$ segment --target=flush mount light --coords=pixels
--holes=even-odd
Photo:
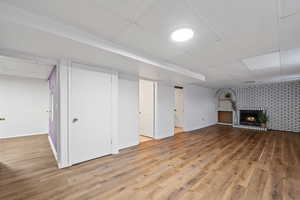
[[[193,38],[194,34],[194,31],[192,29],[186,28],[180,28],[182,29],[178,29],[174,31],[171,35],[172,40],[178,42],[184,42],[189,40]]]

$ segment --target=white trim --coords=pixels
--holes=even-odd
[[[71,64],[70,60],[61,60],[61,61],[58,68],[59,84],[59,140],[58,138],[59,143],[58,147],[59,151],[59,168],[63,168],[71,166],[70,164],[69,157],[69,93],[69,89],[70,85],[69,80],[69,73],[70,64]]]
[[[166,136],[162,136],[154,138],[154,140],[159,140],[168,138],[173,137],[176,135],[174,134],[172,135]]]
[[[70,119],[71,113],[71,90],[72,84],[71,86],[72,80],[72,71],[74,66],[74,62],[70,60],[69,59],[68,66],[68,74],[67,72],[68,82],[67,99],[68,117],[67,123],[68,129],[67,135],[69,136],[67,137],[68,143],[67,149],[68,159],[68,166],[72,167],[71,150],[71,144],[72,146],[71,139],[71,123]]]
[[[187,128],[184,128],[184,132],[189,132],[204,128],[215,125],[216,124],[218,123],[215,122],[213,123],[207,124],[196,127],[185,129]]]
[[[116,72],[115,74],[111,74],[111,97],[112,101],[111,108],[112,117],[111,115],[111,130],[112,136],[111,134],[112,142],[112,154],[117,154],[119,153],[118,138],[118,125],[119,111],[118,107],[119,89],[119,84],[118,75]]]
[[[233,127],[237,128],[250,129],[263,131],[267,131],[267,128],[256,127],[254,126],[238,125],[233,125]]]
[[[131,147],[136,146],[140,144],[140,141],[136,142],[135,142],[124,144],[119,146],[119,150],[120,150]]]
[[[217,122],[217,124],[221,125],[225,125],[232,126],[234,124],[230,123],[225,123]]]
[[[44,131],[46,132],[41,133],[43,132],[39,133],[35,133],[25,134],[15,136],[1,137],[0,138],[1,139],[8,139],[12,138],[25,137],[29,136],[42,135],[49,135],[46,133],[44,133],[49,131]]]
[[[154,125],[153,123],[153,138],[155,139],[159,139],[157,138],[158,132],[158,108],[159,110],[158,103],[158,98],[157,100],[158,94],[158,82],[153,82],[154,86],[153,85],[154,93],[154,106],[153,121]]]
[[[51,149],[56,160],[57,161],[58,160],[57,157],[57,153],[51,138],[48,134],[48,138],[50,145]]]
[[[59,167],[60,165],[60,144],[60,108],[60,94],[59,75],[59,71],[58,62],[54,67],[56,71],[56,88],[54,96],[55,97],[54,102],[54,110],[52,111],[57,111],[53,114],[55,114],[55,125],[56,136],[56,140],[57,162]],[[49,128],[50,130],[50,127]]]

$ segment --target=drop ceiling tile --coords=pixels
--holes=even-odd
[[[299,48],[300,46],[300,36],[299,38],[300,32],[300,28],[299,23],[300,25],[300,14],[296,14],[289,17],[284,18],[280,20],[280,46],[282,51],[290,49]]]
[[[296,48],[298,49],[288,49],[290,50],[280,52],[281,58],[281,74],[284,75],[291,75],[300,74],[300,48]]]
[[[277,15],[277,3],[273,0],[259,1],[261,0],[245,1],[232,0],[226,1],[212,0],[208,1],[204,0],[187,0],[187,1],[207,23],[211,29],[215,30],[221,38],[221,45],[223,45],[225,53],[231,52],[237,58],[245,57],[267,51],[278,49],[278,38]]]
[[[284,73],[298,73],[298,69],[294,58],[287,56],[282,56],[283,63],[280,71],[266,71],[258,73],[249,73],[247,67],[236,64],[226,64],[256,55],[261,55],[274,50],[278,50],[277,3],[273,0],[256,0],[248,1],[230,0],[226,1],[212,0],[166,0],[162,1],[148,0],[143,1],[139,0],[93,0],[89,1],[81,0],[76,1],[70,0],[54,0],[50,1],[30,0],[23,1],[13,0],[3,0],[38,14],[45,15],[88,31],[117,42],[124,46],[139,52],[172,62],[208,76],[210,82],[227,79],[233,79],[232,83],[247,76],[250,79],[258,77],[262,79]],[[0,40],[0,46],[56,57],[70,57],[85,60],[92,63],[101,63],[105,65],[118,67],[134,71],[137,64],[122,58],[118,58],[73,42],[57,38],[53,39],[52,36],[32,31],[25,31],[21,28],[3,30]],[[282,50],[300,48],[300,29],[298,25],[300,21],[299,15],[295,14],[280,20],[280,46]],[[182,26],[191,26],[196,32],[196,36],[189,42],[180,44],[170,41],[170,35],[173,30]],[[284,13],[293,13],[298,4],[295,0],[282,0],[286,4]],[[18,32],[22,32],[24,38],[30,38],[30,41],[20,40]],[[287,70],[286,66],[291,66]]]
[[[195,64],[196,64],[193,60],[193,57],[190,55],[186,53],[184,53],[178,56],[174,56],[170,58],[169,62],[171,62],[177,65],[179,65],[187,68],[194,71],[195,69],[191,66]],[[196,60],[197,64],[199,64],[201,64],[197,61]]]
[[[234,61],[226,64],[214,66],[214,69],[221,71],[225,73],[227,72],[238,76],[243,76],[243,77],[248,75],[251,74],[251,71],[246,67],[245,66],[242,62],[238,61]]]
[[[130,20],[135,21],[149,9],[154,3],[158,1],[159,0],[109,0],[111,1],[105,0],[94,0],[92,1],[96,1],[96,3],[99,7],[97,8],[102,9],[100,8],[105,9],[110,11],[114,14],[120,16],[125,19],[129,19]]]
[[[195,65],[191,64],[190,63],[189,68],[193,71],[200,73],[200,72],[206,76],[206,80],[208,81],[212,81],[231,80],[235,79],[237,80],[246,78],[250,74],[248,69],[247,68],[243,66],[243,64],[237,61],[231,63],[222,65],[214,66]]]
[[[128,29],[121,34],[115,39],[116,43],[120,44],[126,48],[131,49],[142,54],[144,54],[157,58],[164,60],[166,60],[175,56],[181,55],[184,51],[178,45],[177,47],[172,44],[168,43],[168,41],[164,41],[162,38],[156,37],[154,33],[149,32],[142,27],[135,25],[131,25]]]
[[[212,66],[219,65],[231,62],[231,61],[235,60],[235,58],[232,53],[229,49],[225,49],[223,44],[221,43],[223,42],[211,42],[204,46],[199,46],[188,50],[187,52],[190,56],[188,62],[191,62],[195,64],[207,66]]]
[[[280,68],[268,68],[270,69],[266,69],[255,71],[251,71],[251,74],[255,75],[255,77],[260,78],[266,77],[279,76],[281,72]]]
[[[144,28],[144,30],[152,34],[163,42],[160,46],[169,45],[174,47],[172,48],[179,48],[185,51],[186,50],[191,48],[194,46],[200,45],[207,41],[212,40],[214,41],[217,40],[216,36],[211,32],[191,10],[188,6],[185,1],[179,0],[166,0],[162,1],[159,1],[155,4],[142,15],[139,19],[137,23]],[[178,28],[190,28],[194,30],[194,38],[187,42],[178,43],[171,40],[170,37],[171,33]]]
[[[300,12],[300,1],[298,0],[280,0],[280,16],[282,17],[286,17],[290,15],[292,15],[298,12]]]
[[[267,29],[277,24],[277,5],[276,1],[272,0],[267,0],[263,1],[259,0],[246,1],[232,0],[225,1],[213,0],[208,1],[206,0],[187,0],[188,3],[197,11],[199,15],[203,17],[211,27],[219,33],[226,38],[233,36],[237,38],[246,34],[252,34],[258,31],[268,31],[269,34],[274,29]]]
[[[80,16],[78,16],[74,15],[73,17],[68,19],[68,22],[74,25],[82,30],[95,34],[101,38],[110,40],[114,40],[114,38],[126,29],[131,23],[130,21],[125,20],[120,17],[109,12],[103,12],[97,13],[100,12],[96,9],[88,9],[82,13],[84,13],[84,14]]]
[[[280,53],[278,52],[273,52],[271,53],[270,53],[253,57],[243,59],[242,62],[251,70],[262,70],[272,68],[280,68]]]
[[[87,1],[81,0],[77,0],[75,4],[73,0],[61,0],[41,1],[35,0],[21,1],[17,1],[14,0],[10,1],[5,1],[14,6],[18,7],[42,16],[46,16],[54,20],[58,21],[67,25],[71,25],[76,27],[82,30],[90,33],[95,34],[102,38],[111,40],[128,26],[132,23],[131,22],[112,12],[104,6],[98,5],[99,2],[95,0],[89,1],[87,4]],[[103,1],[108,8],[110,7],[112,8],[117,5],[117,1]],[[110,2],[115,2],[114,4]]]
[[[295,48],[297,49],[290,49],[285,51],[281,51],[280,54],[282,69],[295,68],[299,68],[300,70],[300,48]]]
[[[300,77],[300,67],[292,67],[290,68],[282,68],[280,72],[281,74],[282,75],[298,75],[296,76]]]

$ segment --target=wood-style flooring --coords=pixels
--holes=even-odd
[[[184,132],[183,128],[179,127],[175,127],[174,130],[175,135],[176,134]]]
[[[234,199],[241,200],[300,199],[300,134],[287,132],[278,132],[274,131],[262,132],[251,130],[233,128],[226,126],[214,126],[189,133],[180,133],[170,138],[162,140],[154,140],[123,150],[117,155],[108,156],[87,162],[65,169],[57,169],[46,135],[35,136],[0,140],[0,200],[16,199],[23,200],[41,200],[76,199],[80,200],[95,199],[114,199],[127,200],[136,199],[140,200],[153,199],[200,199],[207,200]]]

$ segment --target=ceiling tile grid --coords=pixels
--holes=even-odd
[[[300,74],[300,63],[298,57],[300,45],[300,13],[300,4],[298,0],[280,0],[278,5],[278,0],[254,0],[250,1],[230,0],[226,1],[212,0],[166,0],[162,1],[156,0],[93,0],[89,1],[81,0],[76,1],[70,0],[47,0],[43,1],[35,0],[20,1],[16,0],[2,0],[10,4],[37,14],[50,17],[67,25],[71,25],[83,30],[99,36],[99,38],[107,39],[129,50],[154,58],[181,66],[194,72],[203,74],[207,76],[207,84],[214,86],[228,84],[239,84],[246,80],[265,80],[280,76],[288,76]],[[62,51],[61,57],[75,57],[86,62],[101,62],[102,54],[99,50],[99,60],[93,57],[98,55],[93,50],[71,42],[59,39],[52,45],[53,36],[49,35],[49,41],[44,42],[51,49],[54,44],[64,44],[70,51]],[[279,68],[253,70],[249,70],[242,60],[258,56],[262,56],[275,51],[280,52],[281,62]],[[6,48],[13,48],[28,49],[33,52],[52,52],[48,56],[57,55],[52,50],[43,50],[43,45],[35,45],[36,50],[31,50],[26,42],[14,40],[12,36],[8,35],[1,41]],[[185,43],[175,43],[170,39],[170,35],[176,28],[191,27],[195,32],[195,38]],[[16,33],[10,33],[14,36],[18,36],[22,32],[24,36],[29,32],[42,40],[45,33],[30,31],[21,26]],[[98,64],[118,65],[118,59],[113,56],[104,57],[104,61]],[[136,65],[135,61],[125,60],[120,68],[131,71],[132,65]],[[92,55],[78,55],[83,51],[72,47],[81,48]],[[29,39],[34,37],[25,36]]]

